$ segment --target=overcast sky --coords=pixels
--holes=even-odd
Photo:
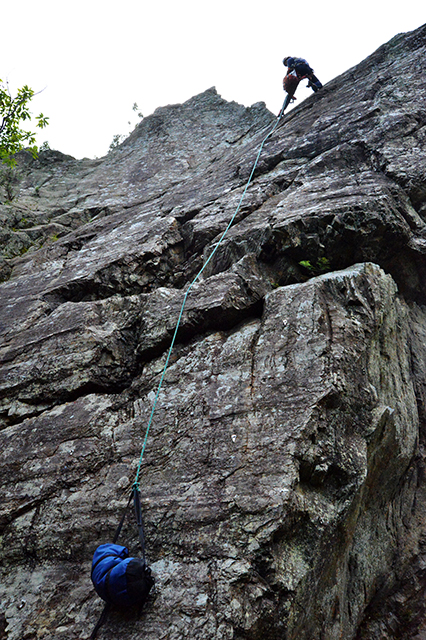
[[[397,3],[386,0],[359,0],[350,4],[337,0],[304,0],[300,2],[229,0],[206,2],[202,0],[120,0],[113,3],[97,0],[22,0],[6,2],[1,11],[2,30],[0,79],[8,79],[12,90],[26,83],[36,91],[44,90],[33,99],[32,110],[35,115],[41,111],[50,118],[50,126],[38,135],[39,144],[47,140],[52,148],[77,157],[100,157],[106,154],[114,135],[129,132],[128,120],[134,125],[137,119],[131,107],[136,102],[145,117],[158,107],[182,102],[214,85],[226,100],[234,100],[247,106],[262,100],[272,112],[278,113],[283,101],[282,79],[284,74],[283,57],[289,55],[306,58],[324,84],[365,58],[397,33],[413,30],[426,22],[426,3],[422,0],[405,0]],[[300,100],[311,92],[299,86],[297,95]]]

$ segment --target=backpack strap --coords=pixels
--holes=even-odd
[[[135,485],[133,488],[133,496],[135,513],[138,530],[139,539],[142,551],[142,556],[144,564],[146,564],[145,539],[140,499],[140,493],[139,488]]]
[[[117,543],[117,541],[121,532],[125,519],[126,515],[131,503],[135,489],[133,489],[123,513],[122,517],[117,528],[113,539],[113,544]]]
[[[110,608],[110,604],[106,603],[99,619],[94,629],[93,630],[89,640],[95,640],[95,639],[100,628],[102,626],[106,619]]]

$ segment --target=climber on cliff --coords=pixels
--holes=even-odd
[[[314,75],[314,71],[305,59],[288,56],[284,58],[283,63],[287,68],[287,73],[283,80],[283,87],[287,94],[280,115],[284,112],[290,101],[295,99],[294,94],[300,81],[307,77],[309,81],[307,86],[311,88],[316,93],[322,86],[322,85],[318,78]]]

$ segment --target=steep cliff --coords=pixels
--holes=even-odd
[[[426,409],[426,118],[426,27],[398,36],[290,112],[266,143],[238,216],[188,300],[151,429],[140,477],[149,558],[157,590],[142,613],[113,611],[99,636],[106,639],[281,640],[421,640],[426,638]],[[90,583],[90,560],[96,546],[111,539],[130,492],[152,404],[185,291],[237,208],[259,146],[276,119],[261,103],[249,108],[224,101],[212,88],[184,104],[161,108],[144,120],[122,145],[102,159],[79,161],[56,152],[43,152],[37,161],[22,153],[17,175],[7,181],[1,196],[2,245],[0,299],[0,424],[1,640],[88,639],[102,607]],[[137,531],[128,521],[122,538],[137,552]]]

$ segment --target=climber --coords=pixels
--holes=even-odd
[[[288,67],[287,71],[287,75],[291,74],[294,72],[299,80],[300,80],[306,77],[310,80],[309,81],[307,86],[312,88],[314,92],[317,92],[322,86],[321,82],[318,79],[314,74],[314,70],[311,68],[306,60],[302,58],[295,58],[287,56],[283,59],[283,64]]]
[[[300,81],[307,77],[309,81],[307,86],[312,88],[315,93],[323,86],[315,75],[313,70],[305,59],[301,58],[295,58],[287,56],[283,59],[283,64],[288,67],[286,75],[283,80],[283,87],[287,94],[279,116],[280,118],[287,107],[291,100],[295,100],[294,94]]]

